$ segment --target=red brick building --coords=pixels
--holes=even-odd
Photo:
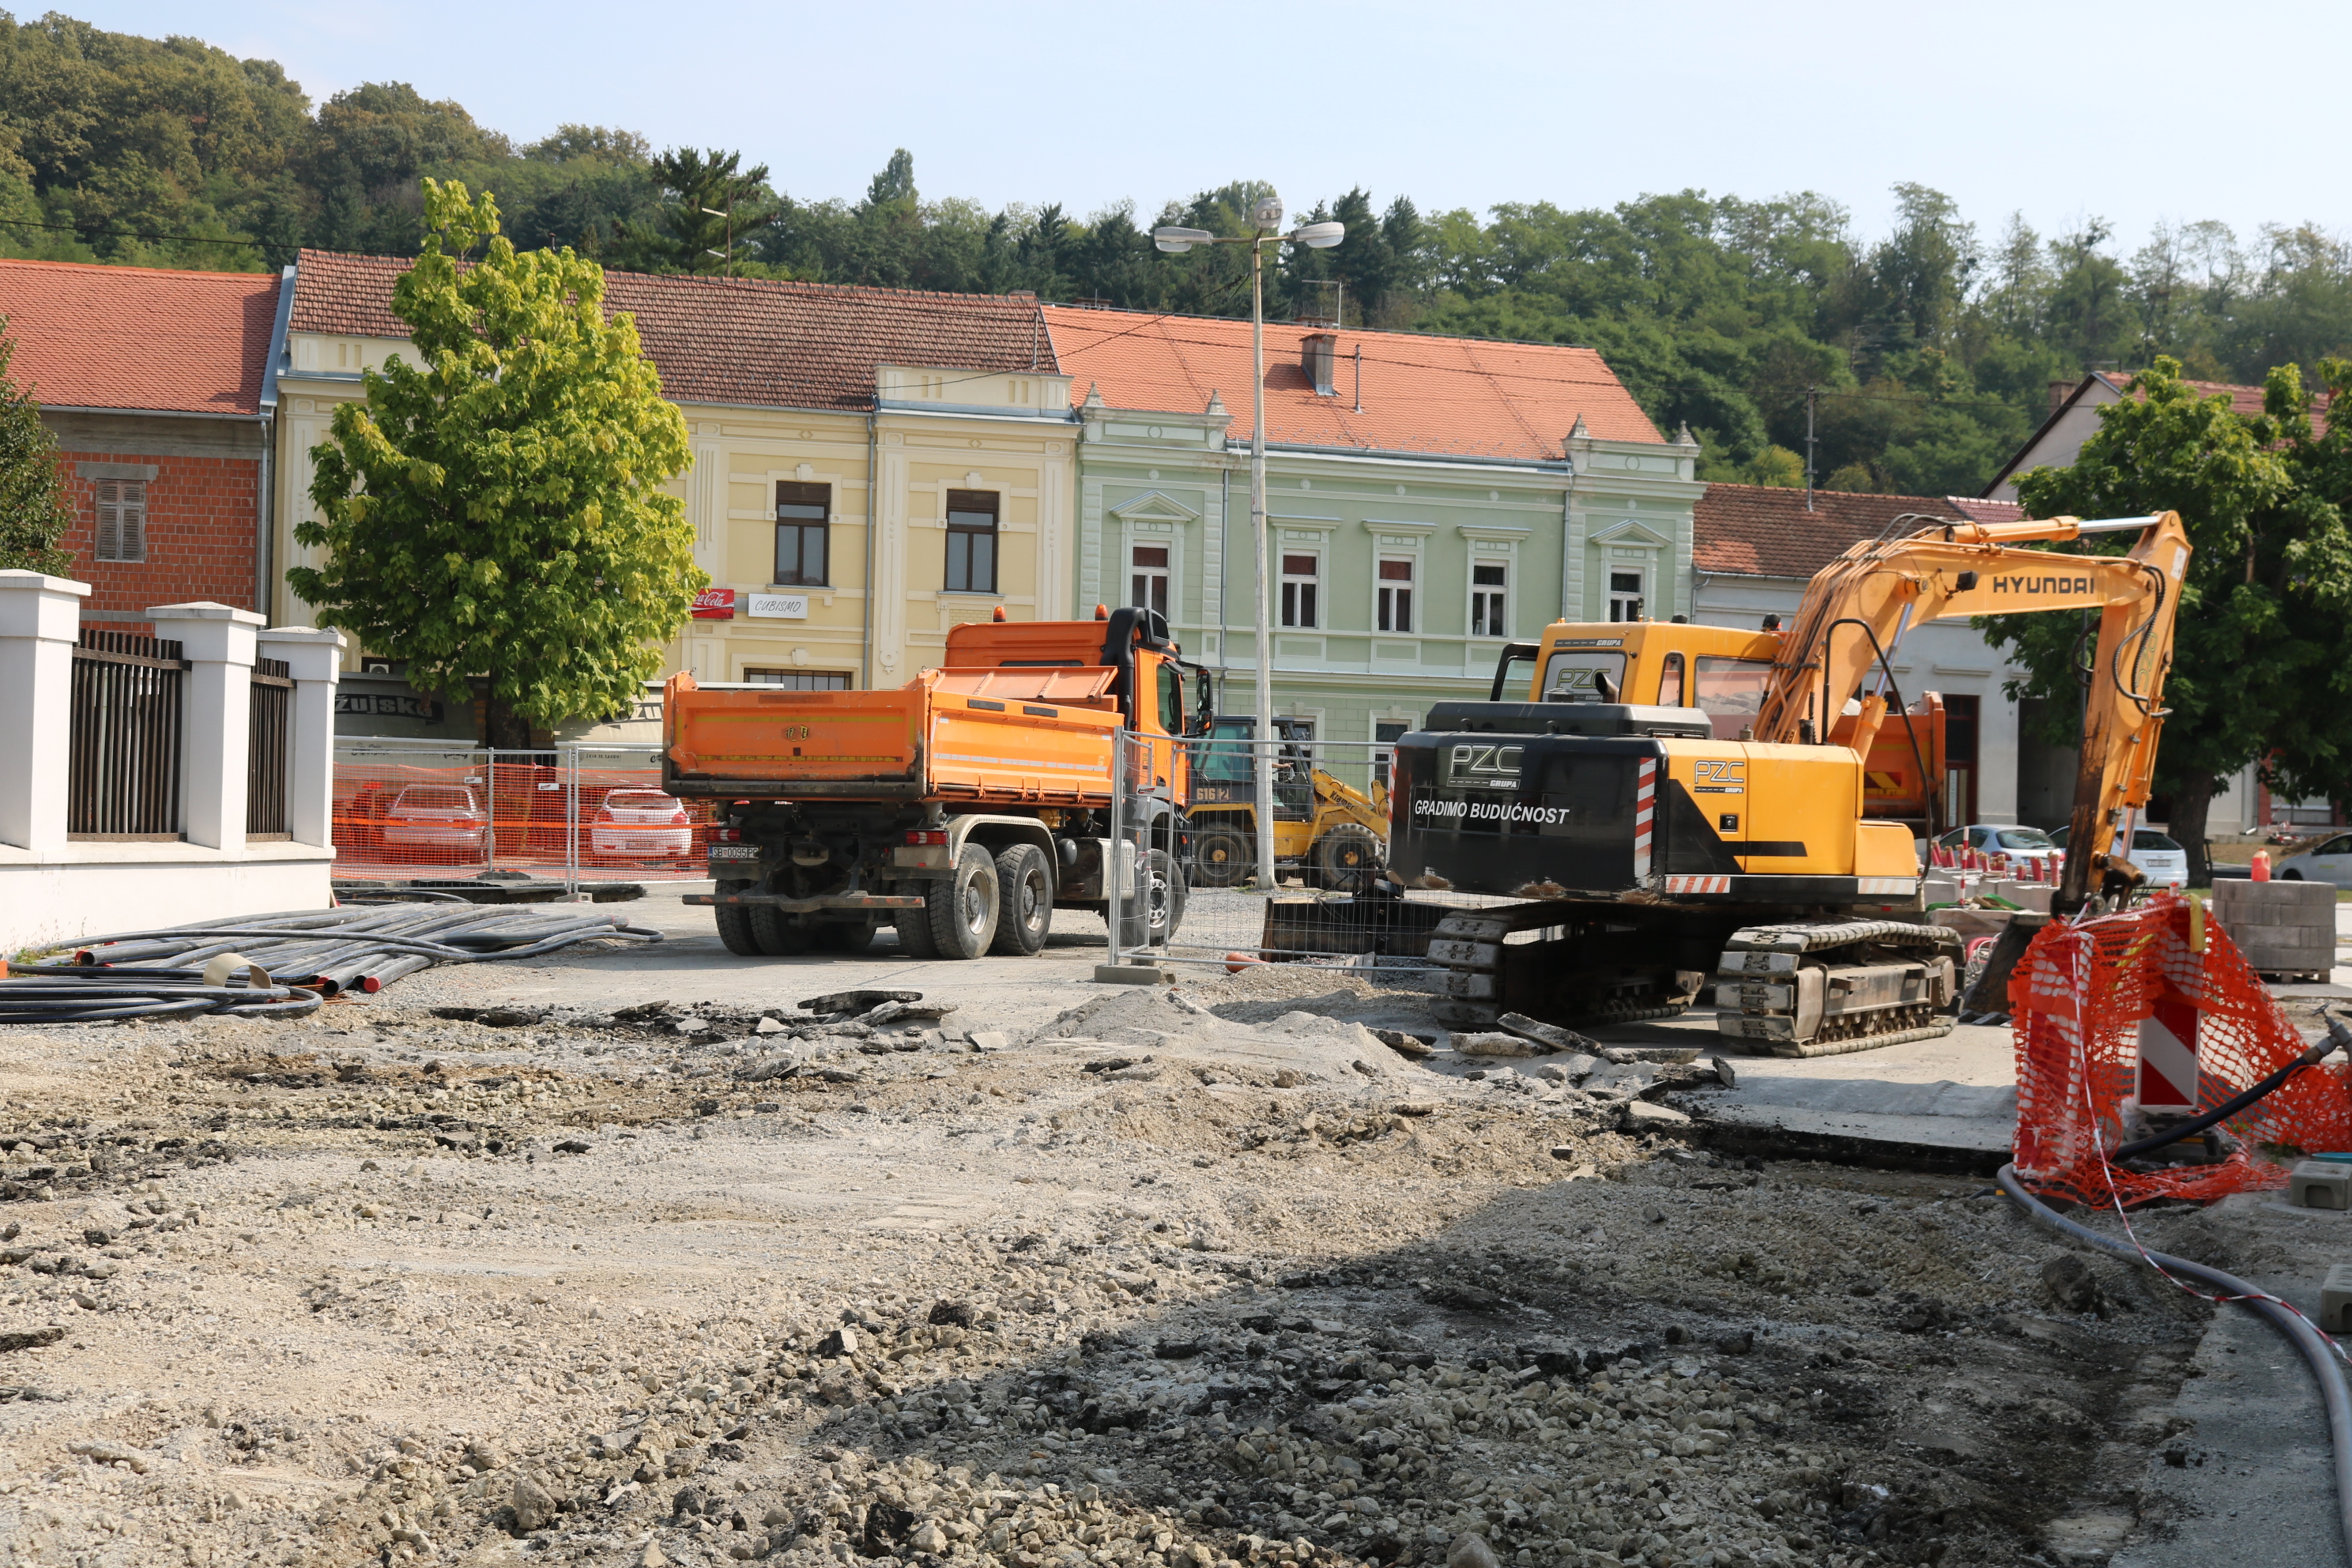
[[[16,343],[12,374],[40,404],[44,423],[59,441],[58,461],[77,519],[64,543],[76,555],[75,575],[93,585],[83,620],[141,624],[145,607],[205,599],[266,612],[269,426],[274,410],[273,343],[282,332],[281,280],[276,274],[212,273],[0,259],[0,311]]]

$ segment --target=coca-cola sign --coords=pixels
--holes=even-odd
[[[698,593],[694,600],[692,617],[699,619],[733,619],[735,615],[736,591],[729,588],[708,588]]]

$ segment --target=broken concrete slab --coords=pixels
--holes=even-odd
[[[797,1005],[804,1011],[824,1014],[842,1013],[863,1014],[887,1003],[919,1004],[923,998],[923,992],[909,990],[882,989],[854,989],[820,995],[803,1000]]]
[[[1516,1012],[1506,1012],[1497,1020],[1500,1028],[1509,1033],[1525,1037],[1553,1050],[1589,1053],[1598,1053],[1603,1048],[1587,1037],[1573,1030],[1543,1022]]]

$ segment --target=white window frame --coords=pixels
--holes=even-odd
[[[1277,549],[1278,582],[1278,630],[1322,630],[1324,550],[1319,547],[1292,547],[1285,544]],[[1287,564],[1296,555],[1312,559],[1316,565],[1311,574],[1293,574]],[[1298,616],[1301,600],[1297,591],[1303,588],[1307,614],[1304,619]]]
[[[1139,607],[1155,609],[1172,623],[1176,614],[1173,581],[1175,563],[1175,548],[1172,537],[1161,536],[1130,538],[1128,547],[1129,603]],[[1157,582],[1160,603],[1155,605],[1135,597],[1139,582]],[[1149,567],[1136,561],[1137,552],[1155,549],[1162,553],[1162,564]]]
[[[144,527],[148,510],[146,479],[109,477],[92,481],[95,513],[92,559],[101,563],[135,563],[147,561]]]
[[[1415,593],[1420,574],[1419,554],[1390,552],[1375,553],[1374,565],[1375,615],[1373,624],[1377,635],[1414,636],[1413,615]],[[1382,570],[1392,563],[1405,566],[1408,575],[1400,580],[1388,578]]]
[[[1502,638],[1509,637],[1512,586],[1510,580],[1513,562],[1510,556],[1496,554],[1472,554],[1469,563],[1469,636]],[[1503,574],[1503,583],[1498,585],[1479,584],[1477,577],[1479,570],[1492,565]],[[1488,599],[1500,601],[1491,617],[1486,614]],[[1500,629],[1482,629],[1490,622]]]
[[[1603,566],[1608,577],[1604,604],[1606,618],[1610,623],[1629,623],[1642,620],[1646,605],[1649,573],[1645,563],[1611,560]],[[1636,589],[1629,595],[1616,585],[1616,577],[1621,574],[1632,575],[1636,580]]]

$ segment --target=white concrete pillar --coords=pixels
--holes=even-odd
[[[70,722],[71,659],[79,627],[80,601],[91,593],[89,584],[24,570],[0,571],[0,843],[37,850],[56,849],[66,843]]]
[[[182,833],[187,843],[242,854],[248,790],[250,683],[257,629],[266,623],[263,616],[210,601],[150,607],[146,612],[159,638],[177,640],[189,665],[184,696],[181,805]]]
[[[339,630],[281,626],[258,633],[262,656],[285,660],[295,683],[289,726],[288,826],[294,842],[325,847],[331,846],[334,718],[336,693],[345,637]]]

